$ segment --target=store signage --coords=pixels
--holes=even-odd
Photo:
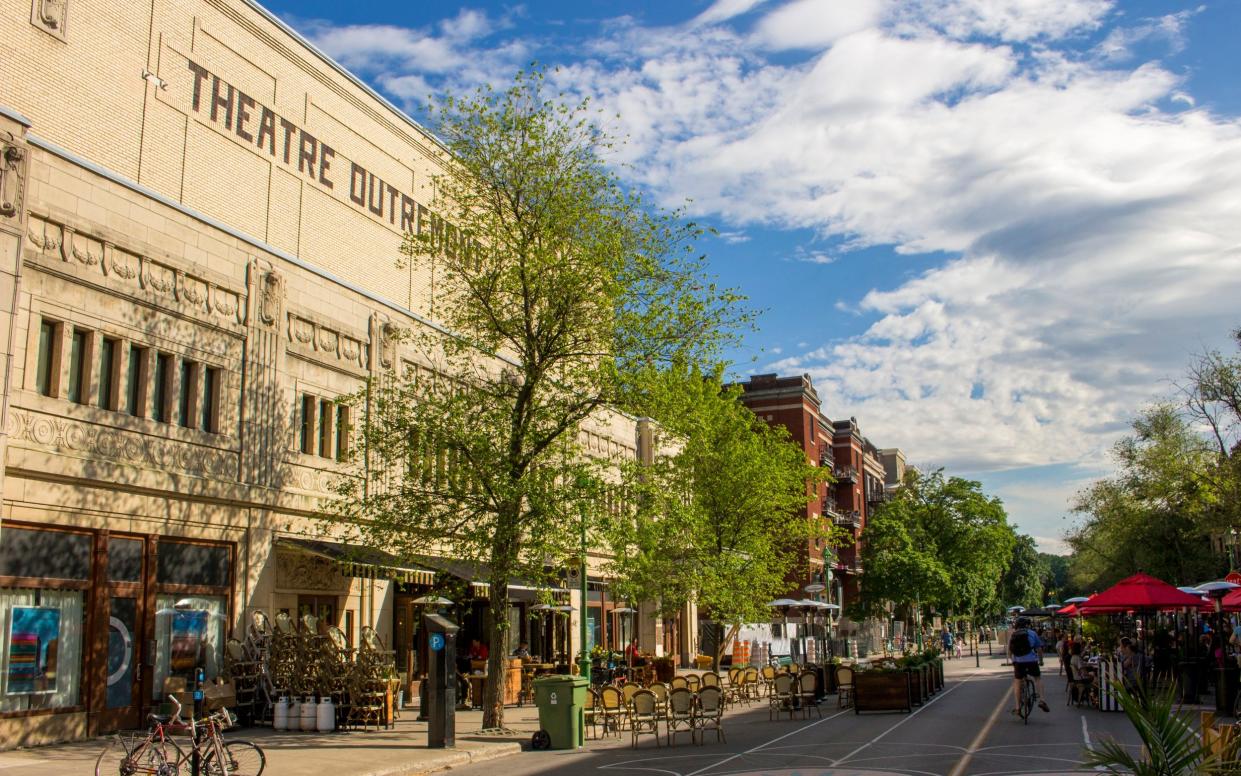
[[[327,139],[316,136],[197,63],[187,59],[187,66],[193,77],[190,108],[199,120],[215,128],[234,141],[269,157],[291,172],[376,219],[402,232],[430,233],[435,241],[444,240],[447,251],[454,252],[463,245],[457,229],[411,196],[376,175],[358,162],[341,157]]]

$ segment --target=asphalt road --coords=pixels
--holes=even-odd
[[[630,749],[628,737],[591,742],[581,751],[528,752],[498,761],[454,770],[455,775],[524,776],[528,774],[622,776],[665,774],[669,776],[860,776],[897,773],[940,776],[1093,773],[1079,764],[1086,743],[1108,735],[1135,746],[1138,739],[1123,714],[1076,709],[1065,705],[1064,679],[1051,667],[1043,685],[1052,712],[1035,711],[1028,725],[1011,714],[1011,675],[998,658],[983,658],[981,669],[969,658],[948,662],[945,688],[911,714],[854,714],[852,710],[839,711],[830,697],[822,719],[769,721],[767,708],[758,706],[725,718],[726,743],[717,743],[711,733],[703,746],[693,746],[681,735],[677,747],[657,746],[649,735],[642,738],[638,749]]]

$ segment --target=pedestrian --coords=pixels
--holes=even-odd
[[[941,637],[945,658],[949,658],[953,657],[953,650],[954,642],[953,635],[949,628],[945,627],[942,632]]]

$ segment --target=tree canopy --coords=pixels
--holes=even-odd
[[[484,87],[468,98],[449,98],[431,115],[447,153],[434,183],[433,213],[420,214],[415,231],[407,235],[401,261],[433,282],[431,314],[445,328],[405,334],[415,365],[390,357],[386,375],[358,398],[366,410],[358,449],[363,476],[342,481],[337,515],[367,543],[407,555],[438,553],[484,565],[489,586],[488,637],[492,644],[483,726],[501,727],[509,580],[519,577],[548,580],[577,552],[577,525],[602,521],[604,465],[593,465],[577,440],[582,429],[624,399],[625,373],[651,365],[710,361],[747,314],[734,293],[714,287],[691,243],[701,230],[671,214],[657,211],[622,185],[604,158],[612,142],[592,123],[586,104],[568,105],[545,89],[541,72],[521,73],[505,92]],[[385,340],[401,337],[388,326]]]
[[[612,565],[618,590],[636,600],[655,601],[670,614],[692,599],[707,618],[728,625],[767,620],[771,614],[767,602],[786,593],[803,560],[807,542],[836,544],[842,535],[821,520],[809,521],[804,510],[828,472],[812,464],[783,427],[766,425],[741,403],[739,388],[724,388],[716,375],[703,375],[692,368],[649,371],[642,382],[641,403],[645,409],[667,419],[669,442],[680,448],[675,454],[629,469],[628,488],[637,495],[638,510],[630,519],[615,521],[610,535],[615,559]]]
[[[871,514],[862,535],[863,564],[866,571],[861,600],[854,614],[864,616],[876,614],[886,602],[905,605],[916,602],[959,615],[992,611],[1001,603],[998,583],[1011,565],[1016,538],[999,499],[984,495],[978,482],[946,476],[942,469],[926,473],[910,468],[894,497]]]

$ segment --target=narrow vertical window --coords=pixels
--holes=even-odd
[[[203,388],[200,419],[200,430],[216,433],[219,429],[218,418],[218,398],[220,379],[220,368],[208,367],[203,373]]]
[[[182,358],[180,366],[180,377],[178,393],[178,422],[183,427],[193,427],[194,423],[192,396],[193,398],[196,364],[192,361]]]
[[[83,403],[85,391],[84,387],[86,372],[84,363],[86,356],[88,332],[75,327],[71,338],[70,349],[70,363],[68,393],[69,400],[75,403]]]
[[[116,339],[106,338],[101,340],[100,355],[99,378],[99,407],[106,410],[115,410],[116,366],[116,360],[119,344]]]
[[[142,378],[143,363],[146,357],[146,349],[134,345],[130,346],[126,380],[126,412],[132,416],[139,417],[143,415],[142,406],[143,393]]]
[[[349,452],[349,407],[346,405],[336,405],[336,412],[335,433],[336,437],[336,459],[341,462],[346,458]]]
[[[55,351],[58,341],[57,323],[43,319],[40,325],[38,355],[36,370],[36,388],[39,393],[45,396],[53,396],[55,384],[53,377],[54,369],[56,364]]]
[[[299,449],[303,454],[313,454],[314,434],[314,420],[316,404],[315,398],[307,393],[302,395],[299,429]]]
[[[159,422],[168,423],[168,383],[171,378],[171,366],[172,356],[164,353],[157,353],[155,361],[155,373],[152,381],[153,405],[153,419]]]
[[[327,400],[320,400],[319,405],[318,456],[327,458],[332,457],[331,447],[333,440],[331,433],[331,422],[333,418],[333,403]]]

